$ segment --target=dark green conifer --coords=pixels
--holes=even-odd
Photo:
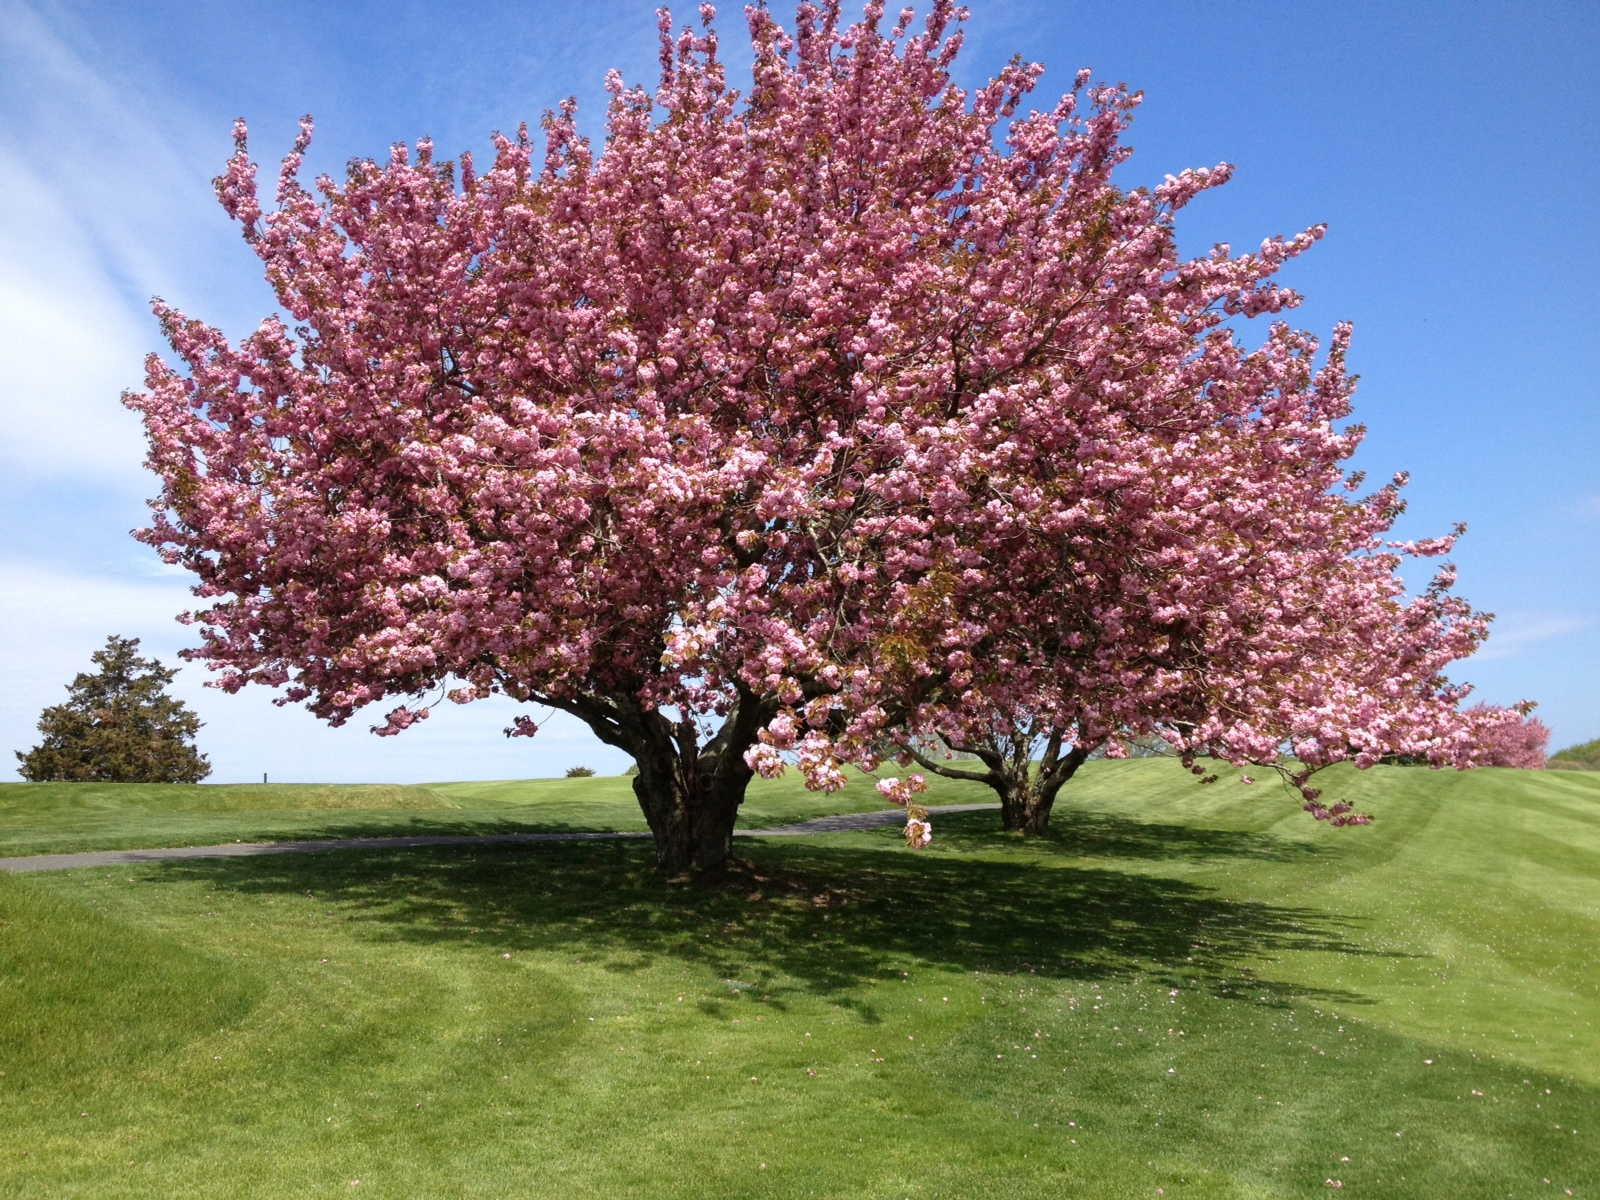
[[[27,781],[196,783],[210,774],[210,763],[192,744],[201,720],[182,703],[164,692],[177,673],[154,660],[137,657],[139,639],[111,636],[103,649],[92,654],[99,673],[79,673],[71,684],[67,702],[45,709],[37,725],[44,739],[29,752],[16,752],[22,777]]]

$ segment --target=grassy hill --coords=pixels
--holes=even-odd
[[[1299,1197],[1341,1192],[1385,1197],[1594,1196],[1600,1174],[1600,775],[1577,772],[1439,772],[1399,767],[1333,774],[1325,789],[1376,813],[1371,828],[1330,830],[1267,784],[1198,786],[1170,761],[1092,763],[1065,793],[1050,837],[1026,842],[1000,834],[991,812],[941,819],[930,852],[907,852],[891,831],[740,844],[748,863],[720,886],[663,882],[640,843],[460,847],[230,859],[0,877],[0,1193],[7,1196],[934,1197]],[[621,780],[579,780],[362,792],[372,805],[316,808],[312,791],[183,810],[180,795],[3,793],[5,837],[38,837],[58,818],[159,830],[189,820],[349,821],[571,822],[602,811],[624,820]],[[787,816],[823,800],[777,786],[761,801]]]
[[[646,828],[628,777],[396,785],[0,784],[0,856],[298,838],[586,830],[642,830]],[[739,818],[741,827],[754,828],[821,815],[878,809],[886,805],[864,778],[831,797],[807,791],[793,772],[779,780],[754,780]],[[930,789],[934,804],[990,800],[994,793],[975,785],[936,779]]]
[[[1552,755],[1549,760],[1549,766],[1556,769],[1567,769],[1600,771],[1600,739],[1594,739],[1588,742],[1568,747]]]

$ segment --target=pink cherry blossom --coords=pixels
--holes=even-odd
[[[907,845],[914,849],[921,849],[929,845],[932,839],[932,833],[931,824],[925,819],[912,818],[905,826],[904,835]]]
[[[1524,704],[1507,709],[1478,703],[1466,710],[1466,716],[1477,722],[1477,736],[1483,755],[1483,765],[1529,769],[1545,769],[1546,754],[1551,732],[1539,719],[1531,715],[1531,705]]]
[[[336,725],[372,705],[393,705],[378,731],[398,734],[444,696],[463,704],[494,693],[572,714],[639,763],[634,785],[665,869],[713,868],[725,860],[747,781],[796,763],[814,788],[843,787],[844,768],[969,748],[986,777],[1045,746],[1037,813],[1093,749],[1157,733],[1183,756],[1272,765],[1292,745],[1294,787],[1327,763],[1408,754],[1442,766],[1481,758],[1444,668],[1483,640],[1487,620],[1452,594],[1449,569],[1412,597],[1397,574],[1403,562],[1448,551],[1452,539],[1392,544],[1401,480],[1355,499],[1346,326],[1326,348],[1280,320],[1299,300],[1275,275],[1324,229],[1180,259],[1175,215],[1231,168],[1185,171],[1148,190],[1114,183],[1138,95],[1078,76],[1069,94],[1042,111],[1024,111],[1043,68],[1019,61],[970,94],[951,82],[962,13],[935,0],[919,32],[875,1],[848,27],[836,2],[804,5],[788,31],[762,6],[746,11],[754,61],[748,95],[729,88],[707,6],[698,33],[660,17],[662,77],[653,93],[611,76],[603,151],[579,136],[571,103],[545,118],[542,149],[525,129],[496,139],[492,164],[440,161],[427,140],[306,186],[298,174],[313,131],[308,117],[264,204],[242,121],[217,194],[260,258],[281,310],[238,343],[158,300],[155,307],[179,365],[149,357],[146,390],[125,398],[143,417],[161,493],[141,538],[196,575],[198,649],[226,691],[260,683]],[[1258,315],[1278,321],[1252,343],[1240,326]]]
[[[913,796],[926,791],[927,786],[925,778],[920,775],[914,774],[903,781],[895,777],[888,777],[877,782],[876,791],[897,806],[905,807],[911,804]]]

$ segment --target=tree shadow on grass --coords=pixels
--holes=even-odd
[[[611,842],[433,847],[172,862],[158,869],[165,880],[187,879],[241,894],[312,895],[376,939],[566,953],[620,972],[643,970],[662,957],[710,969],[736,993],[782,1002],[786,994],[809,993],[848,1003],[855,988],[920,967],[1098,979],[1139,974],[1160,982],[1268,1003],[1310,998],[1353,1004],[1361,996],[1254,981],[1248,965],[1290,951],[1374,954],[1353,941],[1348,923],[1316,910],[1230,898],[1185,881],[1099,867],[1043,864],[1029,857],[934,857],[859,842],[741,842],[745,855],[720,880],[668,881],[654,867],[649,843]]]
[[[1309,862],[1328,853],[1325,847],[1287,840],[1270,833],[1200,827],[1166,822],[1144,821],[1107,812],[1059,807],[1054,811],[1048,831],[1042,836],[1023,838],[1014,834],[1010,840],[1018,851],[1049,857],[1070,856],[1092,858],[1200,861],[1223,858],[1243,858],[1275,862]],[[995,838],[1000,820],[996,812],[945,814],[934,821],[939,844],[948,849],[975,850]]]

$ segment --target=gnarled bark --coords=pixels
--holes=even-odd
[[[1022,731],[1007,739],[994,739],[984,744],[951,746],[955,752],[973,755],[983,766],[983,770],[966,769],[931,757],[913,748],[913,758],[926,769],[944,777],[982,783],[995,790],[1001,801],[1002,826],[1006,831],[1032,835],[1045,833],[1057,794],[1092,752],[1092,746],[1072,746],[1063,754],[1060,734],[1053,734],[1048,738],[1043,756],[1035,768],[1031,752],[1038,739],[1029,731]]]
[[[743,755],[756,742],[756,735],[776,711],[776,702],[742,688],[718,732],[702,746],[694,721],[674,721],[658,710],[644,708],[630,698],[551,699],[549,703],[583,719],[602,740],[630,752],[639,767],[632,785],[654,839],[658,866],[668,873],[703,872],[721,868],[731,854],[733,831],[745,792],[753,773]]]

